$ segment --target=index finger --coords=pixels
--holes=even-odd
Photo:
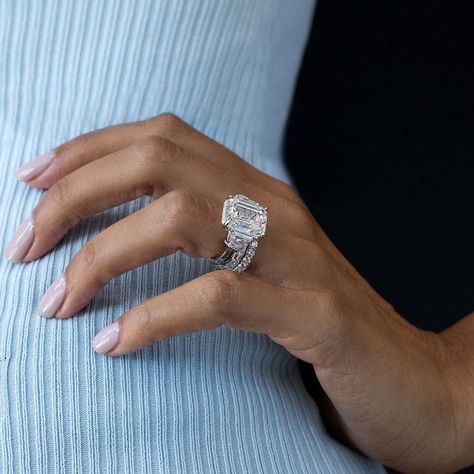
[[[140,140],[152,135],[156,135],[173,142],[181,148],[201,159],[209,161],[216,165],[240,176],[245,175],[246,180],[254,184],[265,187],[275,193],[290,197],[292,187],[263,173],[220,143],[205,135],[173,114],[166,113],[146,120],[126,124],[114,125],[83,134],[57,147],[53,151],[26,164],[17,171],[18,178],[33,187],[48,188],[61,179],[84,165],[125,148]]]

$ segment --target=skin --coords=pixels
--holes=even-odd
[[[448,473],[474,463],[473,368],[474,313],[440,334],[424,331],[411,325],[380,297],[332,244],[293,188],[263,173],[221,145],[200,133],[173,115],[167,114],[139,122],[109,127],[80,136],[56,148],[51,166],[27,185],[48,190],[33,213],[35,232],[33,241],[22,262],[29,262],[49,252],[73,226],[91,215],[146,194],[156,199],[151,204],[105,229],[79,250],[65,270],[66,298],[54,316],[61,319],[76,315],[111,279],[127,271],[179,250],[193,257],[214,257],[223,251],[226,232],[219,222],[223,203],[228,194],[243,194],[270,208],[267,231],[247,272],[239,275],[224,269],[212,272],[133,307],[119,319],[120,332],[118,345],[106,355],[118,356],[178,334],[224,326],[265,334],[297,357],[311,364],[324,391],[326,416],[343,442],[380,462],[404,472]]]

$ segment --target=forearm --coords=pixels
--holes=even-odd
[[[445,343],[449,365],[448,364],[449,372],[447,376],[450,380],[453,395],[459,443],[458,447],[461,459],[464,459],[464,466],[474,465],[474,312],[468,315],[464,318],[439,334]]]
[[[436,354],[435,363],[437,368],[425,379],[425,383],[419,382],[423,389],[416,392],[418,396],[414,397],[411,384],[404,385],[402,380],[397,390],[404,393],[401,399],[412,399],[412,403],[416,405],[415,411],[420,413],[418,426],[408,426],[402,431],[404,439],[413,438],[408,444],[418,445],[418,455],[426,449],[426,455],[418,456],[411,461],[408,451],[397,460],[398,453],[392,461],[390,455],[380,461],[404,472],[454,472],[464,467],[474,464],[474,343],[474,312],[444,332],[438,334],[419,330],[419,339],[426,339],[426,352]],[[331,435],[353,449],[364,451],[351,433],[337,409],[322,389],[318,395],[318,403],[324,420]],[[433,396],[438,391],[446,394],[441,411],[438,404],[433,402]],[[440,454],[442,449],[431,450],[445,438],[445,447],[449,446],[438,459],[435,453]],[[439,385],[435,379],[431,385],[427,383],[431,378],[439,379]],[[400,418],[405,409],[400,405]],[[437,347],[432,352],[429,347]],[[423,422],[431,419],[429,423]]]

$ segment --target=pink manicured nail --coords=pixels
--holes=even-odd
[[[21,261],[28,251],[34,239],[34,223],[31,216],[22,223],[6,245],[4,253],[7,259],[16,262],[21,262]]]
[[[66,283],[64,277],[65,276],[61,276],[51,285],[44,295],[40,301],[38,305],[38,309],[41,314],[46,318],[50,318],[54,316],[57,311],[64,301],[66,294]]]
[[[48,168],[52,161],[54,157],[54,152],[52,151],[46,154],[42,154],[31,160],[21,167],[16,170],[17,177],[20,181],[27,182],[37,177],[41,174]]]
[[[92,345],[95,351],[100,354],[105,354],[112,350],[118,343],[119,340],[120,326],[118,322],[115,322],[105,328],[95,336],[92,342]]]

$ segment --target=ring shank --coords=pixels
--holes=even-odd
[[[255,254],[258,243],[257,239],[253,239],[243,248],[239,250],[234,249],[230,247],[227,240],[225,241],[226,245],[226,249],[220,257],[208,259],[220,269],[227,269],[239,273],[244,271],[249,266],[251,261]]]

